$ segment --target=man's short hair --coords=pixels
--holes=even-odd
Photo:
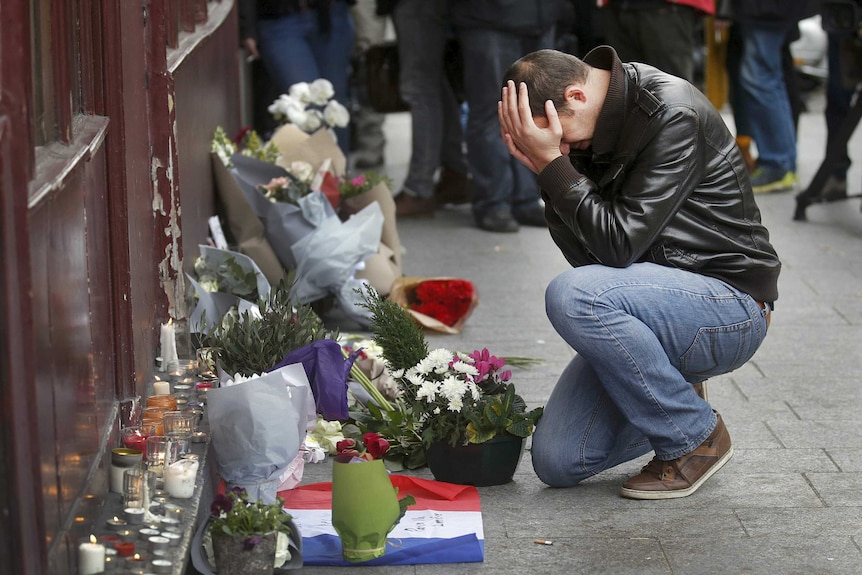
[[[545,117],[545,101],[551,100],[559,114],[565,114],[567,109],[564,95],[566,87],[572,84],[584,85],[590,72],[590,66],[571,54],[549,49],[543,49],[528,54],[518,60],[506,70],[504,82],[512,80],[516,87],[522,82],[526,83],[529,94],[531,112],[533,116]]]

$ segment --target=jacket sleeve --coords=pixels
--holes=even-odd
[[[241,44],[247,38],[257,38],[256,25],[257,27],[257,11],[256,0],[239,0],[238,7],[239,39]]]
[[[646,129],[640,130],[639,141],[625,143],[626,150],[633,150],[633,157],[614,158],[599,190],[595,182],[578,172],[567,158],[559,158],[547,166],[539,175],[539,184],[545,194],[550,232],[559,246],[579,244],[582,253],[589,254],[591,260],[613,267],[625,267],[643,259],[644,254],[659,240],[668,223],[678,212],[692,191],[702,179],[704,170],[703,152],[699,148],[704,145],[697,113],[690,107],[681,105],[662,109],[646,120]],[[646,114],[640,110],[632,113]]]

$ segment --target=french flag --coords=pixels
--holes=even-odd
[[[319,483],[301,486],[278,493],[285,501],[284,508],[292,517],[302,536],[303,565],[395,565],[482,562],[484,558],[484,538],[479,493],[474,486],[459,485],[414,477],[392,474],[389,479],[397,489],[399,499],[408,494],[416,498],[416,504],[409,507],[406,514],[388,535],[386,553],[381,557],[359,564],[346,561],[342,558],[341,542],[331,522],[332,482]]]

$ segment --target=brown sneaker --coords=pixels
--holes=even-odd
[[[435,202],[433,198],[423,198],[411,195],[403,191],[395,197],[396,215],[397,218],[414,218],[433,217],[435,209]]]
[[[670,461],[663,461],[655,457],[642,469],[641,473],[625,482],[621,490],[621,496],[634,499],[668,499],[685,497],[692,494],[709,478],[731,459],[733,452],[730,437],[720,415],[716,413],[717,417],[717,424],[714,430],[706,440],[691,453]]]

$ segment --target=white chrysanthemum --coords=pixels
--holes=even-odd
[[[328,126],[333,127],[345,127],[349,124],[350,118],[350,114],[346,107],[345,107],[336,100],[331,100],[326,105],[323,111],[323,117]]]
[[[478,370],[475,366],[465,362],[461,361],[457,361],[452,364],[452,370],[469,376],[475,376],[479,374]]]
[[[312,101],[312,93],[311,86],[305,82],[300,82],[290,86],[288,92],[290,97],[302,103],[308,103]]]
[[[481,397],[481,391],[477,385],[471,381],[467,385],[468,391],[474,401],[478,401]]]
[[[451,351],[443,348],[439,348],[431,351],[426,358],[432,367],[434,372],[442,374],[449,371],[449,365],[453,360],[454,357]]]
[[[408,373],[405,377],[409,382],[415,386],[419,387],[426,383],[426,379],[423,376],[423,374],[412,372],[414,373]]]
[[[416,398],[420,400],[424,399],[428,402],[432,402],[435,400],[438,390],[438,383],[431,381],[424,381],[419,387],[416,394]]]
[[[447,410],[453,412],[460,413],[463,407],[463,400],[459,397],[451,400],[448,406],[447,405]]]
[[[411,372],[423,374],[429,374],[434,372],[435,364],[431,361],[430,356],[427,356],[421,360],[414,366],[407,371],[408,377]]]
[[[290,173],[301,182],[309,184],[315,175],[315,168],[308,162],[298,160],[291,162],[289,170]]]
[[[319,78],[308,85],[309,101],[314,104],[320,106],[324,106],[335,94],[333,85],[330,81],[324,78]]]
[[[391,376],[395,379],[400,379],[404,377],[405,375],[405,370],[403,369],[398,369],[391,372]]]
[[[468,390],[466,382],[452,375],[448,375],[440,384],[440,394],[450,402],[454,402],[456,400],[460,401],[461,399]]]
[[[433,414],[438,415],[442,412],[441,411],[440,407],[436,407],[433,411]],[[423,415],[423,419],[424,421],[424,417]]]

